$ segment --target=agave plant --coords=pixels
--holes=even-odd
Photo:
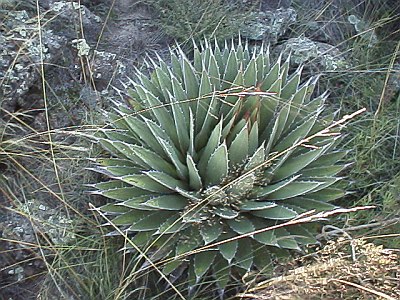
[[[255,234],[251,233],[292,219],[309,210],[328,210],[336,207],[329,203],[345,194],[337,186],[338,174],[345,166],[339,162],[346,153],[335,149],[338,139],[337,135],[323,134],[305,143],[299,142],[324,128],[334,117],[321,117],[326,94],[312,98],[316,77],[301,83],[301,68],[289,75],[289,59],[270,62],[269,50],[264,47],[251,51],[247,44],[219,46],[206,41],[203,46],[194,48],[193,61],[189,60],[179,48],[171,51],[171,60],[169,64],[163,61],[150,61],[154,70],[149,77],[137,70],[137,79],[132,81],[130,105],[118,103],[112,113],[107,113],[111,125],[96,140],[111,154],[110,158],[99,158],[95,169],[109,177],[108,181],[94,184],[94,192],[115,200],[99,209],[117,226],[133,235],[132,242],[149,256],[165,274],[185,273],[190,284],[198,283],[207,276],[213,276],[220,289],[226,286],[234,272],[265,271],[271,264],[271,256],[286,254],[287,250],[298,249],[303,245],[316,242],[314,236],[306,226],[290,226]]]

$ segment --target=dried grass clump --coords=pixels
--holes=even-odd
[[[381,246],[377,246],[362,239],[347,240],[340,239],[333,242],[329,242],[323,249],[316,254],[312,262],[304,266],[290,270],[286,275],[279,276],[260,283],[245,294],[240,296],[243,299],[342,299],[398,299],[400,292],[400,256],[397,250],[385,249]]]

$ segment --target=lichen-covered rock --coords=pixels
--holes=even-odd
[[[104,90],[109,88],[115,79],[120,79],[124,76],[126,71],[126,67],[116,54],[104,51],[98,51],[94,50],[91,61],[91,70],[96,86],[97,90]]]
[[[36,8],[36,0],[0,0],[0,8],[16,10],[19,10],[32,9]]]
[[[65,245],[75,240],[73,221],[60,209],[51,208],[44,204],[34,201],[27,201],[18,209],[12,212],[4,213],[0,211],[0,252],[2,256],[0,260],[0,286],[6,286],[8,282],[13,284],[9,287],[15,297],[19,292],[24,291],[29,284],[29,278],[38,278],[38,275],[47,269],[45,263],[42,259],[42,255],[48,255],[47,259],[49,259],[51,252],[48,247],[40,247],[48,244],[57,245]],[[10,293],[6,287],[5,289],[0,291],[1,295]],[[22,299],[37,299],[29,297],[30,295],[24,294]],[[19,283],[26,288],[18,289]],[[20,244],[12,241],[22,241]],[[34,289],[31,290],[33,296],[35,292]],[[12,299],[10,298],[0,298],[3,299]]]
[[[283,44],[275,48],[277,52],[283,51],[286,55],[291,54],[292,59],[291,61],[296,65],[306,65],[315,71],[321,72],[322,71],[332,71],[349,68],[349,64],[344,57],[338,48],[326,43],[316,42],[304,37],[297,38],[292,38],[288,40]]]
[[[77,2],[65,1],[58,1],[49,4],[49,16],[53,16],[50,25],[53,28],[60,34],[69,40],[76,39],[77,33],[79,33],[79,36],[84,36],[86,40],[91,43],[97,42],[98,35],[101,29],[102,23],[101,18],[93,13],[83,5],[81,5]]]
[[[39,26],[35,15],[30,16],[27,11],[0,11],[0,16],[3,25],[0,29],[0,84],[0,106],[3,110],[0,114],[0,118],[8,114],[3,112],[14,112],[18,110],[26,111],[33,108],[43,108],[32,104],[29,95],[33,93],[32,89],[37,90],[41,95],[41,63],[45,66],[46,81],[50,83],[58,79],[48,75],[50,70],[55,66],[62,66],[62,72],[57,73],[63,78],[57,81],[57,88],[66,84],[72,79],[78,78],[82,72],[79,56],[89,55],[91,48],[95,46],[101,27],[101,19],[92,13],[85,7],[75,2],[64,1],[48,2],[49,7],[41,22],[41,27]],[[74,41],[77,35],[83,34],[89,38]],[[80,32],[83,24],[84,32]],[[83,41],[87,47],[82,47]],[[40,36],[38,28],[41,28]]]
[[[0,264],[0,291],[1,299],[33,299],[37,289],[31,286],[30,277],[38,280],[38,275],[46,269],[45,264],[42,260],[39,249],[34,246],[38,244],[37,237],[42,235],[40,232],[36,235],[31,223],[27,218],[16,212],[9,212],[0,211],[0,251],[1,255]],[[48,250],[43,249],[43,253],[49,254]],[[24,241],[20,243],[12,241]]]
[[[250,40],[265,41],[271,44],[277,44],[278,38],[284,35],[290,24],[296,21],[297,14],[294,10],[290,8],[286,9],[282,8],[278,8],[280,9],[265,11],[261,11],[252,13],[251,17],[245,23],[241,29],[241,35],[246,38]]]
[[[2,78],[0,85],[0,107],[7,111],[13,112],[19,107],[24,107],[25,105],[21,103],[21,99],[29,90],[34,85],[39,83],[40,73],[40,64],[50,65],[55,63],[61,53],[60,49],[66,45],[66,38],[54,34],[52,30],[43,28],[40,36],[35,19],[30,19],[26,11],[2,11],[1,16],[4,20],[2,29],[0,32],[0,43],[2,47],[0,50],[0,78]]]

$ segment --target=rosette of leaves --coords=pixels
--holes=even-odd
[[[117,226],[134,235],[132,242],[149,256],[165,274],[187,274],[190,285],[198,283],[207,276],[212,276],[222,290],[235,272],[264,271],[271,265],[271,254],[278,256],[287,254],[287,250],[300,249],[301,245],[315,243],[315,238],[306,226],[292,226],[251,234],[252,232],[286,222],[309,210],[324,211],[335,207],[329,203],[345,194],[337,186],[337,174],[345,166],[339,162],[346,153],[335,149],[339,135],[322,134],[301,144],[303,140],[325,128],[334,117],[321,117],[326,94],[313,98],[312,94],[316,83],[316,78],[301,82],[301,68],[289,75],[289,59],[271,62],[268,49],[249,50],[247,44],[219,46],[206,41],[201,48],[195,46],[192,61],[188,59],[180,49],[172,50],[170,65],[163,61],[150,61],[154,70],[149,77],[137,71],[137,79],[132,81],[130,105],[118,103],[112,113],[106,113],[111,123],[96,140],[110,153],[110,158],[98,158],[96,170],[106,175],[110,180],[92,185],[97,193],[114,200],[99,209]]]

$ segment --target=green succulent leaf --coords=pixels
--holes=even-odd
[[[151,211],[158,210],[153,208],[144,206],[143,204],[151,198],[151,196],[147,195],[144,196],[132,198],[119,204],[120,205],[128,208],[132,208],[134,209]]]
[[[142,142],[144,142],[143,146],[147,146],[148,148],[153,150],[155,152],[160,155],[164,152],[157,141],[157,133],[152,132],[148,125],[144,122],[140,120],[139,119],[129,115],[123,114],[123,117],[132,132],[133,132],[139,137],[147,136],[146,140],[142,140]],[[164,135],[166,136],[167,135],[164,131]]]
[[[181,210],[187,206],[188,205],[188,201],[185,197],[178,195],[161,195],[163,196],[156,197],[149,200],[143,203],[143,205],[153,208],[156,208],[162,210]]]
[[[291,226],[286,228],[286,229],[295,240],[300,244],[306,245],[310,245],[317,244],[317,241],[314,235],[309,232],[305,227],[300,225],[295,225],[297,226]]]
[[[234,80],[238,73],[239,68],[236,56],[236,53],[234,49],[230,49],[232,50],[229,53],[228,60],[227,58],[224,74],[224,79],[222,83],[222,88],[223,90],[229,87],[234,81]]]
[[[203,185],[202,182],[199,172],[194,161],[192,157],[188,154],[187,157],[186,163],[187,163],[189,179],[189,186],[195,190],[201,190]]]
[[[206,145],[202,151],[201,157],[199,163],[199,170],[204,177],[206,173],[206,169],[211,156],[216,150],[221,143],[222,129],[222,118],[215,128],[212,130],[211,135],[210,135]]]
[[[147,171],[149,172],[144,172],[147,176],[156,182],[157,182],[163,186],[171,190],[176,190],[176,188],[184,189],[188,189],[188,186],[183,182],[174,178],[171,176],[165,173],[156,171]]]
[[[320,156],[327,150],[327,145],[318,149],[308,151],[305,153],[297,156],[291,157],[275,172],[274,176],[274,180],[277,181],[288,177],[295,174],[307,166],[312,162],[317,160],[319,156]]]
[[[95,171],[108,176],[113,177],[118,177],[133,174],[137,173],[140,169],[141,168],[135,167],[115,166],[108,166],[106,167],[99,167],[94,170]]]
[[[228,242],[222,244],[218,246],[218,248],[222,256],[230,263],[235,256],[237,251],[238,245],[238,241],[236,240]]]
[[[253,215],[263,218],[267,218],[273,220],[286,220],[294,218],[297,216],[297,213],[291,209],[285,207],[280,205],[278,205],[274,207],[261,210],[253,211],[252,212]]]
[[[143,231],[141,232],[137,232],[134,237],[132,237],[131,241],[135,246],[140,247],[144,247],[148,245],[151,240],[151,238],[154,233],[154,231]],[[130,249],[128,248],[132,245],[128,245],[127,248]]]
[[[317,167],[327,166],[331,166],[342,159],[348,153],[345,151],[334,151],[330,153],[326,153],[322,155],[315,161],[310,163],[307,167],[307,169]]]
[[[209,136],[210,136],[210,132],[215,124],[217,123],[218,117],[218,106],[219,100],[214,92],[211,96],[211,99],[209,104],[207,110],[203,123],[198,124],[200,129],[196,137],[195,143],[197,148],[201,149],[207,144]]]
[[[277,240],[278,244],[281,248],[288,249],[296,250],[300,250],[299,246],[294,237],[284,228],[277,228],[274,233],[278,236]]]
[[[132,175],[128,175],[120,177],[120,180],[140,189],[150,191],[148,192],[163,193],[167,193],[171,190],[160,184],[155,180],[154,180],[148,176],[144,175],[138,175],[134,174]]]
[[[196,99],[199,93],[198,94],[199,88],[199,83],[193,67],[190,62],[186,59],[183,59],[183,66],[182,68],[183,72],[183,76],[185,88],[187,92],[187,95],[188,99]]]
[[[189,255],[191,251],[201,246],[203,243],[202,239],[198,230],[194,228],[188,228],[181,233],[181,236],[177,243],[176,248],[176,254],[177,256],[185,254],[185,255]]]
[[[335,205],[321,201],[314,200],[309,198],[301,197],[298,197],[294,198],[285,200],[285,203],[303,208],[307,211],[315,210],[318,211],[327,211],[332,210],[337,208]]]
[[[215,251],[206,251],[195,254],[194,261],[194,269],[196,277],[196,281],[199,281],[203,276],[209,269],[213,263],[216,255],[218,253]]]
[[[261,85],[261,89],[264,91],[271,91],[271,88],[274,83],[278,80],[280,76],[281,62],[281,57],[279,57],[279,58],[276,62],[271,68],[268,73],[264,78]]]
[[[349,165],[330,165],[332,166],[315,167],[307,168],[302,170],[302,176],[309,177],[320,176],[324,176],[328,177],[330,176],[334,176],[339,173],[347,167]]]
[[[133,220],[134,221],[130,222],[134,224],[129,227],[129,230],[134,231],[144,231],[155,230],[157,229],[164,223],[165,219],[171,217],[173,213],[168,211],[158,211],[149,214],[145,217],[137,221]]]
[[[290,178],[276,183],[261,187],[256,188],[254,192],[253,193],[255,198],[263,198],[284,188],[288,186],[301,176],[302,175],[297,175]]]
[[[290,99],[290,98],[298,89],[298,87],[300,83],[302,68],[299,68],[296,73],[293,74],[291,78],[287,81],[282,89],[281,93],[281,97],[285,99]]]
[[[292,146],[297,142],[302,139],[306,138],[306,137],[311,130],[315,123],[317,119],[318,114],[314,114],[316,115],[310,117],[300,125],[297,127],[287,135],[282,138],[280,143],[279,143],[274,147],[273,151],[280,152],[281,152],[287,149]]]
[[[117,200],[124,201],[138,197],[145,195],[146,195],[150,192],[134,187],[118,187],[120,188],[105,189],[98,193],[100,194],[111,199]]]
[[[156,233],[161,235],[168,234],[176,233],[180,231],[184,230],[188,228],[188,225],[182,223],[182,219],[178,216],[176,215],[172,215],[172,216],[165,220],[159,227]]]
[[[254,235],[254,239],[260,243],[265,245],[278,246],[277,238],[275,234],[274,230],[268,230]]]
[[[100,207],[101,210],[106,213],[110,213],[114,214],[116,213],[120,214],[129,212],[131,210],[127,207],[121,206],[122,205],[117,205],[109,203],[109,204],[104,205]]]
[[[244,168],[244,170],[248,171],[261,166],[265,163],[265,148],[264,144],[261,144],[261,145],[250,158],[246,164]]]
[[[322,183],[318,181],[295,181],[290,183],[284,187],[276,191],[269,194],[267,198],[270,200],[282,200],[299,196],[306,194],[314,190],[319,187]]]
[[[258,244],[255,246],[253,246],[254,250],[254,263],[255,265],[260,271],[263,275],[270,276],[273,274],[273,262],[270,254],[268,250],[265,246]]]
[[[182,265],[183,261],[179,259],[175,259],[177,260],[174,260],[167,262],[164,266],[162,270],[163,274],[168,275],[174,271],[180,266]]]
[[[211,156],[209,160],[207,165],[206,176],[205,181],[206,185],[214,185],[220,183],[222,179],[228,175],[228,150],[225,143],[223,143],[217,148]]]
[[[273,202],[259,201],[249,201],[244,203],[240,206],[240,210],[243,211],[249,211],[262,210],[270,208],[277,206],[278,205]]]
[[[247,218],[241,217],[243,218],[238,218],[230,220],[227,221],[227,223],[231,228],[234,231],[240,235],[252,232],[256,229],[255,228],[252,222]]]
[[[253,58],[248,64],[246,70],[245,70],[243,75],[244,81],[244,86],[247,87],[251,87],[256,85],[257,83],[257,77],[256,62]]]
[[[245,161],[248,155],[249,145],[249,134],[247,126],[244,126],[240,132],[237,135],[233,141],[229,148],[229,162],[231,166],[240,165],[242,165]]]
[[[130,225],[133,223],[146,218],[148,217],[150,213],[146,211],[136,210],[129,210],[131,211],[122,214],[116,217],[112,220],[113,224],[118,225]]]
[[[209,244],[214,241],[218,239],[218,237],[222,234],[223,230],[223,227],[219,220],[215,220],[205,224],[201,227],[200,228],[200,233],[204,241],[205,245]]]
[[[149,166],[152,170],[156,170],[162,172],[173,175],[176,173],[174,167],[159,156],[153,152],[145,148],[136,146],[131,144],[130,148],[137,156],[137,157]]]
[[[213,265],[213,273],[214,275],[219,289],[223,289],[226,287],[230,280],[231,267],[227,261],[219,255],[215,258],[215,261]]]
[[[228,220],[236,218],[239,214],[239,212],[238,212],[233,209],[229,207],[217,207],[214,209],[214,213],[224,219],[226,219]]]
[[[244,238],[238,240],[238,247],[237,252],[235,256],[235,263],[240,267],[246,270],[246,271],[250,271],[251,265],[252,267],[254,257],[253,254],[252,244],[248,239]]]
[[[320,191],[308,194],[307,197],[314,200],[328,202],[328,201],[332,201],[345,196],[345,192],[341,189],[331,187],[333,188],[326,188],[322,191]]]

